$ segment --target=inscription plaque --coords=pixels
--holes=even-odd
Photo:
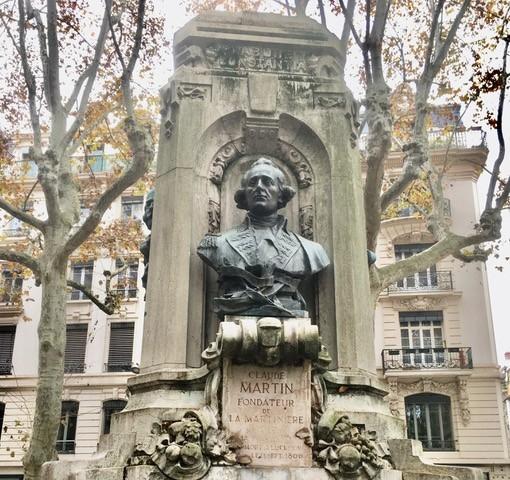
[[[283,466],[310,467],[312,463],[312,451],[310,446],[306,444],[306,438],[311,435],[311,396],[310,392],[311,372],[310,364],[307,360],[302,366],[285,366],[269,367],[250,365],[235,365],[225,359],[223,373],[223,426],[228,432],[239,435],[243,444],[238,454],[251,459],[250,466]]]

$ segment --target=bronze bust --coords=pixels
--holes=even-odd
[[[248,211],[245,221],[231,230],[218,235],[210,234],[205,236],[198,248],[198,255],[219,274],[220,296],[214,299],[214,310],[221,314],[233,314],[267,316],[295,316],[307,308],[298,287],[303,279],[319,272],[328,266],[329,259],[322,246],[288,230],[286,219],[276,212],[282,208],[291,200],[296,193],[285,181],[284,173],[268,159],[262,157],[253,163],[241,180],[241,188],[234,194],[237,207]]]

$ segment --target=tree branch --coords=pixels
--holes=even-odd
[[[74,234],[72,234],[60,251],[58,255],[62,258],[66,258],[81,245],[96,228],[99,224],[105,212],[112,202],[126,189],[135,183],[147,170],[154,155],[154,147],[151,135],[148,129],[137,125],[133,119],[127,119],[125,125],[126,132],[133,152],[133,160],[118,179],[106,190],[102,194],[96,204],[87,218]]]
[[[42,66],[43,78],[44,92],[46,100],[49,106],[51,100],[50,96],[49,73],[48,45],[44,25],[39,11],[33,8],[31,0],[27,0],[27,19],[34,18],[36,22],[36,26],[38,33],[40,57]]]
[[[37,97],[37,91],[35,79],[29,64],[26,46],[26,37],[24,0],[18,0],[18,6],[19,18],[18,22],[19,42],[19,48],[17,45],[10,31],[5,23],[7,31],[17,49],[20,56],[23,70],[23,74],[28,93],[28,98],[30,118],[34,137],[34,149],[37,155],[40,155],[42,151],[42,140],[41,129],[38,110],[36,101]]]
[[[440,69],[448,53],[450,47],[456,35],[457,31],[464,16],[470,4],[471,0],[463,0],[462,4],[454,20],[446,38],[439,50],[439,51],[430,65],[431,70],[432,74],[432,78],[436,76]]]
[[[444,238],[425,250],[417,254],[384,267],[376,268],[377,272],[374,276],[378,278],[378,284],[371,287],[379,292],[401,279],[420,271],[424,270],[450,254],[455,254],[463,249],[472,245],[477,245],[482,242],[492,240],[481,233],[466,237],[457,235],[449,232]]]
[[[121,83],[123,95],[123,103],[126,109],[128,118],[134,118],[134,109],[131,91],[131,80],[136,63],[138,61],[141,45],[145,14],[145,0],[139,0],[136,20],[137,24],[134,40],[133,48],[127,66],[126,66],[116,39],[115,34],[111,20],[111,15],[109,15],[109,24],[116,51],[123,68],[123,74],[121,79]]]
[[[434,10],[431,25],[425,57],[424,68],[424,72],[428,70],[432,61],[432,56],[434,49],[436,37],[436,32],[438,27],[440,14],[441,14],[445,1],[446,0],[439,0]]]
[[[100,60],[104,50],[108,29],[108,21],[111,11],[111,0],[106,0],[105,11],[102,22],[96,45],[93,59],[88,69],[89,71],[86,77],[86,81],[75,119],[69,129],[63,137],[61,146],[62,150],[66,150],[68,146],[81,126],[84,120],[89,98],[96,78]],[[85,78],[80,77],[74,89],[72,96],[76,93],[76,98],[81,89],[78,85],[79,82],[85,82]],[[70,98],[65,107],[69,105]]]
[[[62,107],[60,85],[60,76],[59,43],[57,33],[58,16],[57,9],[56,0],[47,0],[47,19],[48,41],[48,64],[47,69],[48,77],[47,81],[48,89],[48,96],[49,100],[48,105],[53,116],[61,117],[62,111]],[[62,118],[57,118],[57,122],[61,127]]]
[[[102,302],[92,293],[93,292],[81,284],[72,280],[68,279],[67,281],[67,285],[81,292],[101,310],[107,314],[107,315],[111,315],[115,312],[115,308],[106,301],[105,303]],[[109,297],[107,292],[107,300]]]
[[[40,266],[39,261],[35,258],[25,253],[21,252],[17,252],[4,248],[0,248],[0,260],[18,263],[24,266],[32,271],[36,277],[40,277]]]
[[[347,23],[348,24],[354,39],[361,50],[363,47],[363,43],[360,38],[355,28],[353,21],[354,9],[356,1],[352,0],[349,1],[348,7],[346,7],[343,0],[338,0]]]
[[[27,212],[7,202],[4,198],[0,197],[0,208],[4,210],[12,216],[22,221],[43,232],[44,232],[45,228],[45,222],[38,219]]]
[[[497,118],[497,136],[499,148],[497,157],[495,161],[490,181],[486,199],[486,208],[491,208],[493,199],[495,194],[496,184],[499,177],[500,169],[502,163],[505,157],[506,151],[506,145],[503,130],[503,117],[505,100],[508,77],[507,70],[507,60],[510,42],[510,38],[508,35],[505,39],[505,45],[503,54],[502,77],[502,83],[500,87],[500,91],[498,103]],[[500,208],[505,204],[509,194],[509,183],[507,182],[500,197],[496,201],[496,205]]]

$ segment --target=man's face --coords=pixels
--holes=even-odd
[[[276,172],[271,168],[257,167],[248,171],[246,179],[245,190],[246,198],[249,211],[257,215],[269,215],[275,213],[278,209],[278,201],[280,193]]]

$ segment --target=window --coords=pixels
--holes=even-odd
[[[111,324],[109,351],[107,369],[108,372],[116,372],[131,371],[132,356],[133,350],[134,326],[134,322],[117,322]]]
[[[403,349],[428,349],[427,352],[403,352],[403,364],[409,366],[416,366],[438,364],[444,364],[444,351],[442,327],[443,321],[443,315],[441,311],[422,311],[418,312],[399,312],[401,340]]]
[[[103,423],[102,434],[109,434],[111,425],[112,415],[123,410],[127,403],[125,400],[111,400],[103,402]]]
[[[84,370],[88,325],[81,323],[79,324],[68,324],[66,327],[66,344],[64,364],[64,373],[83,373]]]
[[[437,266],[433,265],[432,266],[423,271],[411,275],[397,282],[397,288],[402,289],[417,289],[431,287],[437,287],[438,283],[436,267]],[[431,244],[408,244],[404,245],[395,245],[395,256],[397,261],[403,260],[423,251],[431,246]]]
[[[141,220],[143,215],[143,196],[127,196],[121,198],[121,219],[130,219]]]
[[[56,448],[57,452],[67,454],[75,452],[75,444],[77,421],[79,407],[79,403],[75,401],[63,401],[62,403],[61,418],[58,432]]]
[[[418,394],[406,397],[405,402],[407,433],[408,438],[422,441],[424,450],[454,450],[454,446],[452,430],[451,409],[450,397],[443,395],[426,393],[424,394]]]
[[[0,440],[2,435],[3,429],[3,425],[5,410],[5,404],[1,402],[0,403]]]
[[[136,298],[137,294],[138,266],[138,260],[130,261],[126,269],[119,273],[117,277],[117,292],[125,299]],[[116,269],[120,269],[125,264],[120,260],[116,260]]]
[[[16,303],[20,302],[21,298],[23,279],[20,272],[16,271],[12,271],[8,269],[4,269],[2,272],[2,279],[0,291],[0,302],[5,303]]]
[[[30,160],[30,155],[28,152],[24,152],[23,154],[22,152],[22,158],[21,163],[22,173],[31,178],[37,177],[38,172],[38,168],[33,160]]]
[[[12,359],[14,344],[16,329],[16,325],[0,325],[0,375],[10,375],[12,368]]]
[[[93,261],[89,262],[72,264],[71,271],[72,280],[80,284],[89,289],[90,289],[92,284],[93,266]],[[70,298],[72,300],[80,300],[86,298],[84,294],[78,290],[74,289],[71,291]]]

